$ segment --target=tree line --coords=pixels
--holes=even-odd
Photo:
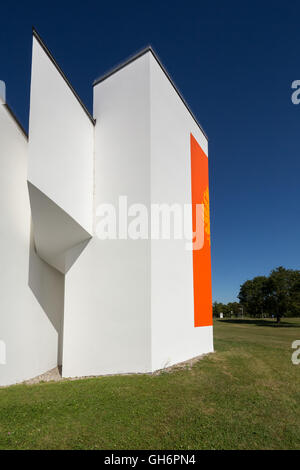
[[[247,315],[253,317],[274,317],[279,323],[282,316],[300,316],[300,270],[286,269],[281,266],[271,271],[270,276],[257,276],[250,280],[245,281],[240,287],[238,296],[239,302],[234,302],[226,304],[214,302],[213,307],[213,315],[219,317],[222,312],[224,317]]]

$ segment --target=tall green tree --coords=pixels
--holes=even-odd
[[[268,310],[273,312],[279,324],[281,317],[285,316],[300,315],[300,271],[298,270],[286,269],[281,266],[273,270],[270,275],[267,282],[267,298]]]
[[[264,312],[266,306],[267,288],[267,278],[264,276],[258,276],[246,282],[240,286],[240,291],[238,297],[241,303],[246,309],[248,314],[255,316],[262,316]]]

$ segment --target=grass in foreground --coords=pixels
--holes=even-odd
[[[181,370],[156,376],[140,375],[105,377],[66,382],[19,385],[0,390],[0,449],[300,449],[300,367],[291,363],[291,342],[300,338],[300,319],[289,319],[282,322],[282,326],[276,327],[271,321],[233,320],[214,321],[215,352],[196,363],[191,370]]]

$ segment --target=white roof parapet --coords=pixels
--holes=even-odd
[[[63,71],[48,48],[45,44],[41,37],[34,27],[32,29],[33,35],[36,39],[56,68],[65,81],[68,86],[71,90],[78,101],[84,110],[88,117],[94,125],[96,121],[90,113],[85,105],[73,87]]]
[[[150,52],[153,56],[168,79],[174,89],[185,106],[199,128],[204,135],[207,140],[209,140],[207,135],[202,126],[197,119],[192,111],[190,107],[177,86],[175,84],[171,77],[166,68],[162,63],[158,55],[154,50],[152,46],[148,45],[148,46],[142,49],[138,52],[129,57],[128,59],[122,62],[118,65],[103,75],[98,78],[93,82],[93,86],[97,85],[112,75],[147,53]]]

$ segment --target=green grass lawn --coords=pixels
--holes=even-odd
[[[115,376],[33,385],[19,385],[0,389],[0,449],[300,449],[300,367],[291,363],[291,342],[300,338],[300,319],[286,319],[279,328],[270,320],[215,320],[214,331],[216,352],[197,362],[191,370],[185,369],[154,376],[146,375]]]

